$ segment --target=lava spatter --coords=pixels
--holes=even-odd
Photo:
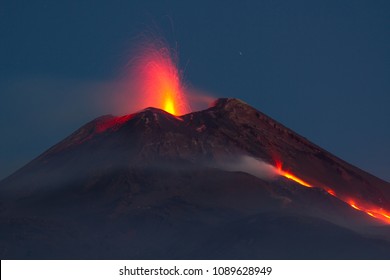
[[[149,40],[146,42],[142,43],[136,52],[133,59],[130,64],[132,84],[137,98],[131,101],[136,102],[139,108],[154,107],[159,108],[173,115],[178,116],[186,114],[191,112],[187,97],[185,96],[184,85],[181,73],[178,67],[178,60],[175,51],[169,48],[168,44],[162,39]]]

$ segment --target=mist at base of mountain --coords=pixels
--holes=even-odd
[[[371,232],[365,233],[357,226],[365,217],[353,211],[330,196],[323,198],[324,194],[318,190],[308,189],[285,180],[267,181],[242,172],[228,172],[216,169],[195,167],[195,169],[151,169],[111,171],[94,179],[85,179],[74,185],[51,192],[36,194],[15,202],[0,215],[0,258],[5,259],[386,259],[390,258],[390,242],[386,241],[385,227],[377,227],[375,234]],[[346,226],[340,226],[344,220]],[[311,205],[304,201],[311,201]]]

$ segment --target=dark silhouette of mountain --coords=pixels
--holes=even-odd
[[[349,198],[383,209],[390,209],[390,184],[357,168],[334,156],[238,99],[218,99],[212,108],[176,117],[156,108],[149,108],[137,113],[121,117],[103,116],[87,124],[0,183],[0,255],[2,259],[138,259],[253,259],[357,259],[390,259],[389,227],[361,211],[354,209],[344,201]],[[243,156],[249,156],[273,165],[281,161],[284,167],[316,187],[306,188],[283,177],[268,179],[252,175],[244,170],[225,170],[220,162],[232,161]],[[338,194],[337,198],[326,191],[329,186]]]

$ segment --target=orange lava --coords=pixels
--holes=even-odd
[[[357,203],[353,200],[347,200],[346,203],[356,210],[364,212],[368,215],[372,217],[376,218],[386,223],[390,223],[390,212],[387,211],[381,208],[371,206],[369,207],[361,206],[363,205]]]
[[[154,42],[149,42],[142,44],[142,49],[140,48],[131,64],[132,71],[131,75],[134,80],[132,83],[134,88],[132,89],[135,93],[137,97],[132,99],[132,102],[136,102],[139,108],[154,107],[162,109],[171,114],[177,116],[183,115],[191,111],[187,100],[184,93],[184,88],[181,75],[177,67],[176,58],[171,50],[163,40],[157,40]]]
[[[350,203],[350,206],[353,208],[357,210],[362,210],[360,208],[353,203]]]
[[[310,188],[314,187],[313,186],[289,172],[283,170],[281,162],[277,162],[276,166],[278,174],[281,176],[282,176],[296,182],[297,183],[303,186]]]
[[[364,203],[358,203],[354,200],[344,198],[340,196],[337,196],[335,191],[328,187],[323,188],[331,195],[346,203],[354,209],[365,213],[370,216],[379,220],[385,223],[390,224],[390,212],[378,207],[370,206],[364,206],[363,207]],[[276,165],[276,169],[278,174],[299,184],[305,187],[313,188],[314,186],[298,177],[290,172],[283,171],[281,162],[277,161]]]
[[[336,195],[335,191],[331,189],[327,189],[327,191],[330,195],[335,196],[336,196]]]
[[[288,172],[282,171],[279,173],[282,177],[283,176],[298,183],[299,184],[306,187],[312,188],[312,186],[308,183],[299,178],[292,174]]]

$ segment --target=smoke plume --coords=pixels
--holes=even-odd
[[[275,179],[278,174],[277,169],[273,166],[265,162],[255,158],[245,155],[238,158],[225,160],[223,163],[219,163],[218,166],[220,168],[229,171],[235,171],[244,172],[260,178],[270,180]]]

